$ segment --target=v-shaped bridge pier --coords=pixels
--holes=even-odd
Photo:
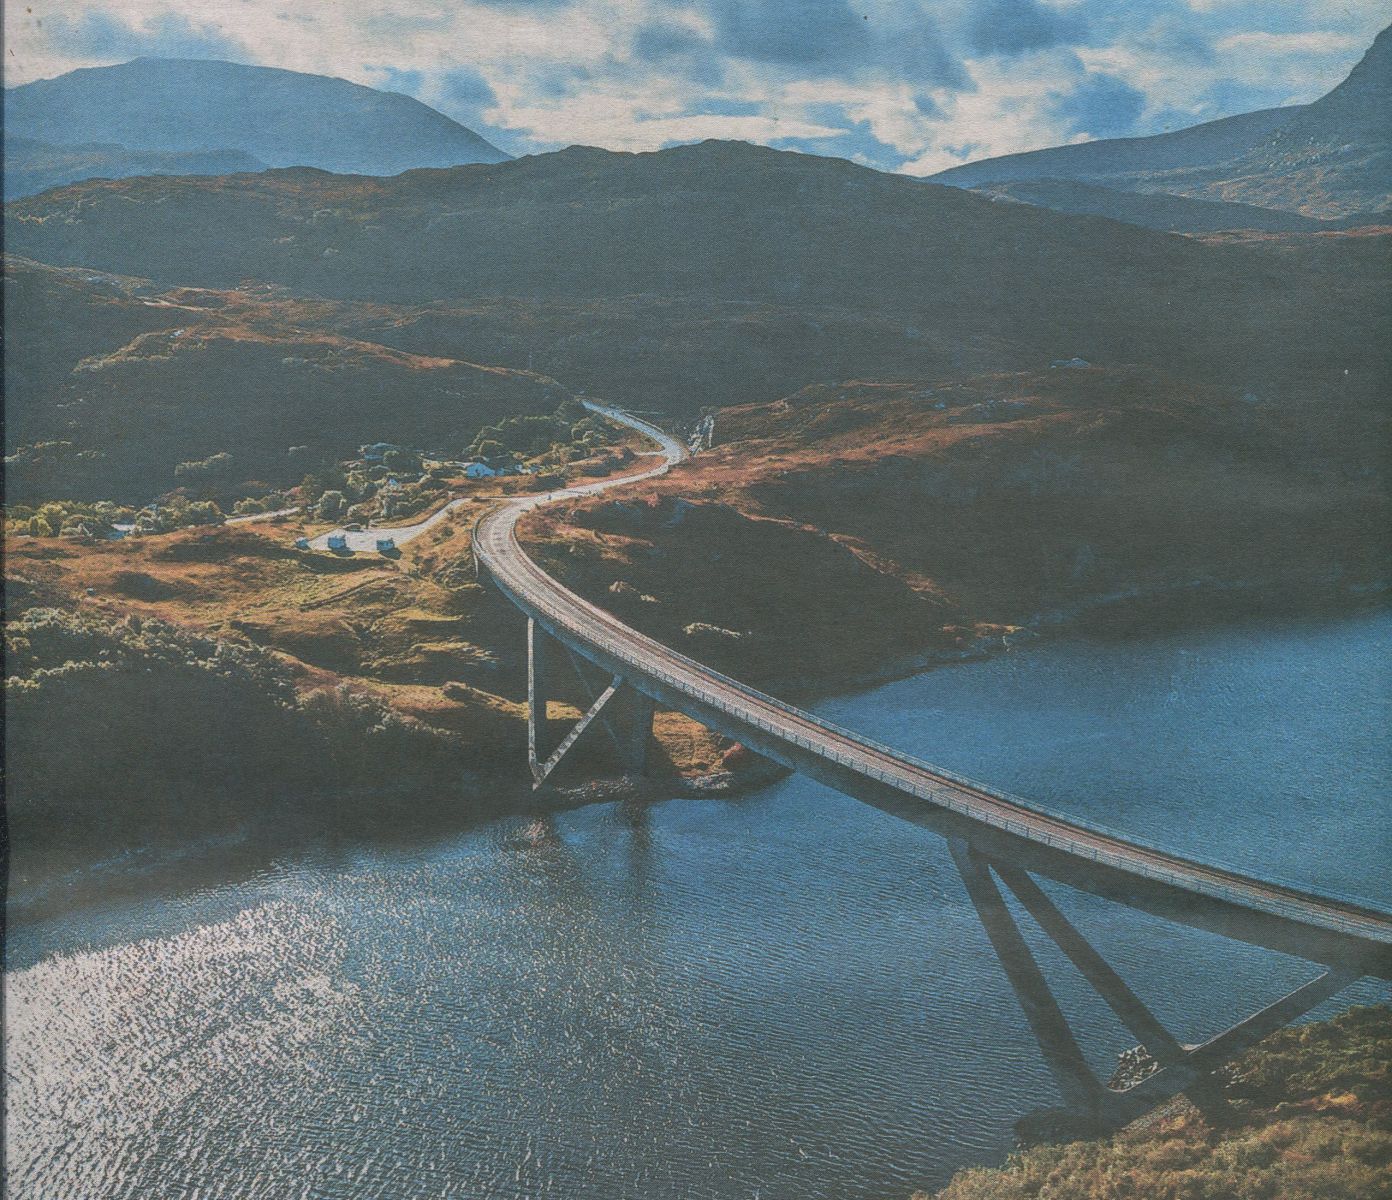
[[[643,774],[647,767],[652,735],[654,705],[652,699],[628,685],[619,673],[595,682],[595,667],[564,644],[550,637],[534,618],[527,619],[528,690],[528,755],[535,788],[545,784],[569,752],[597,728],[606,734],[626,774]],[[562,674],[569,674],[578,684],[589,703],[579,719],[568,731],[557,735],[556,722],[548,714]]]

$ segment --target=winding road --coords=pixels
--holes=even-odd
[[[1057,816],[836,726],[711,669],[637,631],[571,591],[540,568],[519,545],[516,529],[520,517],[537,507],[662,475],[686,457],[686,447],[656,427],[617,409],[587,401],[586,407],[655,439],[664,459],[650,471],[509,501],[486,513],[474,527],[475,559],[504,594],[551,635],[663,705],[681,711],[785,765],[882,809],[1036,873],[1170,919],[1364,974],[1392,978],[1392,914],[1359,903],[1314,894],[1191,860],[1079,821]]]
[[[686,456],[686,449],[681,443],[656,427],[616,409],[590,401],[581,400],[587,409],[638,430],[658,442],[660,449],[642,455],[662,456],[661,464],[643,472],[605,479],[514,500],[505,506],[505,510],[515,512],[517,516],[539,505],[560,499],[581,497],[620,484],[634,483],[663,473]],[[349,552],[376,552],[378,538],[391,537],[396,546],[407,544],[443,521],[454,511],[476,498],[470,495],[456,498],[417,522],[400,526],[374,526],[358,531],[338,528],[317,536],[308,543],[312,550],[328,551],[330,537],[343,536]]]

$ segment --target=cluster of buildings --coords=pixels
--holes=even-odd
[[[449,466],[461,469],[465,477],[472,480],[524,473],[523,469],[511,464],[495,466],[481,459],[459,462],[445,461],[442,455],[425,455],[424,457],[443,462]],[[359,458],[368,465],[381,465],[385,463],[386,456],[391,453],[412,453],[405,447],[391,443],[379,442],[359,447]]]

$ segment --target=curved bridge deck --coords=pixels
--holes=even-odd
[[[843,729],[719,673],[633,629],[563,586],[528,557],[518,542],[515,525],[523,513],[554,498],[579,496],[660,474],[685,451],[662,431],[615,410],[592,404],[594,410],[619,419],[660,441],[668,457],[662,467],[619,481],[606,481],[545,497],[518,501],[483,516],[475,530],[474,554],[499,588],[553,637],[663,705],[685,713],[781,763],[902,818],[924,825],[989,856],[1166,918],[1352,971],[1392,978],[1392,914],[1352,902],[1317,895],[1198,862],[1039,809]]]

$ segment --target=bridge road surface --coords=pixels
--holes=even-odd
[[[659,476],[686,457],[685,447],[655,426],[616,409],[586,401],[586,407],[652,437],[663,448],[664,462],[647,472],[507,502],[485,514],[474,527],[474,555],[501,591],[548,633],[666,707],[682,711],[772,759],[897,816],[967,842],[986,855],[1165,918],[1362,974],[1392,978],[1392,914],[1355,902],[1313,894],[1181,857],[1083,822],[1059,817],[834,725],[717,672],[640,633],[569,590],[534,563],[517,542],[516,526],[523,514],[545,504]]]

